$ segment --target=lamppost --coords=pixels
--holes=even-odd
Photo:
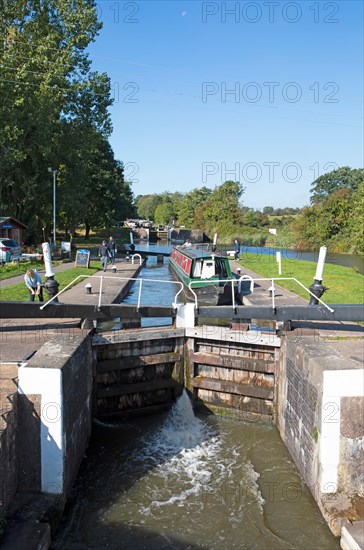
[[[50,166],[47,171],[53,174],[53,242],[54,250],[56,250],[56,178],[57,170],[53,170]]]

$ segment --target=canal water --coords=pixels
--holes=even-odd
[[[246,246],[241,246],[241,259],[247,253],[259,255],[269,255],[275,263],[276,259],[276,252],[280,251],[283,258],[290,259],[311,261],[317,263],[318,260],[319,250],[315,251],[296,250],[281,248],[260,247]],[[364,275],[364,256],[358,255],[333,253],[328,250],[326,257],[326,262],[331,264],[340,265],[353,268],[361,274]],[[136,245],[136,250],[149,250],[169,253],[171,249],[171,245],[166,243],[160,242],[154,244],[142,241]],[[233,245],[229,246],[223,245],[225,246],[219,246],[219,250],[224,251],[234,249]]]
[[[271,550],[337,550],[340,546],[328,529],[307,487],[303,484],[290,456],[274,427],[261,424],[252,424],[216,416],[195,416],[185,391],[168,414],[114,423],[94,422],[92,441],[83,463],[59,533],[53,542],[52,548],[56,550],[118,549],[149,550],[175,549],[228,550],[242,549]]]
[[[232,419],[217,415],[195,415],[188,396],[185,391],[168,413],[121,421],[108,422],[94,421],[92,437],[62,521],[61,527],[52,544],[53,550],[95,550],[107,548],[113,550],[162,550],[166,549],[235,550],[241,549],[258,550],[339,550],[339,544],[327,527],[307,487],[303,482],[275,427],[269,424]],[[167,264],[159,265],[150,257],[148,268],[143,270],[143,278],[156,279],[169,276]],[[153,291],[154,303],[170,303],[176,289],[167,284]],[[135,303],[137,291],[127,298]]]

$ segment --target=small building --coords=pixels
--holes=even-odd
[[[16,219],[10,216],[6,216],[4,217],[0,217],[0,238],[8,238],[12,239],[20,245],[24,240],[24,234],[28,227],[24,224]]]

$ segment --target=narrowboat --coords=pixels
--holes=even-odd
[[[229,257],[192,247],[185,248],[176,246],[172,248],[171,254],[169,258],[169,264],[175,277],[184,284],[186,293],[189,297],[193,296],[189,289],[190,285],[198,300],[209,305],[222,305],[231,304],[233,300],[233,292],[235,292],[235,287],[233,283],[236,279],[230,270]]]

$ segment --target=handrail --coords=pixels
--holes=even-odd
[[[276,277],[274,278],[255,278],[252,280],[257,281],[271,281],[272,283],[273,289],[274,290],[274,281],[285,280],[291,280],[297,283],[312,296],[316,299],[325,307],[332,313],[334,312],[334,309],[330,308],[326,303],[319,298],[297,279],[293,277]],[[274,304],[274,292],[273,290],[272,292],[272,303]]]
[[[299,285],[318,301],[332,313],[334,312],[334,310],[314,294],[297,279],[293,277],[284,277],[262,278],[253,278],[247,275],[243,275],[238,279],[220,279],[219,282],[222,283],[232,282],[232,307],[235,308],[234,285],[236,283],[240,284],[240,289],[238,285],[239,292],[241,288],[241,282],[249,278],[251,282],[250,288],[253,293],[254,285],[255,281],[270,281],[272,284],[272,309],[275,309],[275,298],[274,285],[275,281],[286,280],[290,280],[295,282]],[[191,281],[188,286],[188,287],[194,296],[195,300],[195,304],[196,310],[198,307],[198,300],[196,294],[192,291],[191,285],[200,283],[200,281]]]
[[[102,298],[102,291],[104,279],[116,279],[130,281],[139,281],[138,298],[137,309],[139,310],[141,303],[141,298],[143,281],[150,282],[156,282],[164,284],[176,284],[180,286],[180,288],[176,294],[172,306],[176,308],[177,298],[183,290],[183,283],[179,281],[168,281],[157,279],[150,279],[121,277],[98,275],[79,275],[63,289],[41,306],[40,305],[40,310],[42,310],[54,301],[78,280],[84,278],[89,279],[93,278],[100,279],[100,284],[98,304],[98,308],[101,308]],[[235,309],[235,297],[234,288],[235,284],[241,285],[242,280],[251,280],[250,288],[252,293],[255,281],[270,281],[272,284],[272,309],[275,309],[275,298],[274,285],[275,281],[286,280],[290,280],[295,282],[298,284],[332,313],[334,312],[334,310],[314,294],[297,279],[292,277],[257,278],[253,278],[248,275],[243,275],[238,279],[223,279],[218,282],[231,283],[232,293],[232,308]],[[193,290],[192,285],[197,284],[201,281],[191,281],[188,286],[189,289],[194,296],[195,308],[198,309],[198,299],[196,294]],[[205,282],[209,282],[207,278]],[[241,287],[238,287],[240,292]]]
[[[241,276],[240,276],[238,280],[238,292],[242,291],[241,290],[241,285],[242,281],[246,280],[250,280],[251,281],[250,288],[250,292],[253,293],[254,291],[254,279],[250,276],[246,274]]]
[[[100,285],[98,303],[98,308],[102,307],[101,306],[102,300],[102,290],[104,279],[111,279],[115,281],[115,279],[129,281],[140,282],[138,294],[138,298],[137,309],[141,308],[140,307],[141,301],[141,292],[143,281],[150,282],[156,282],[166,284],[172,284],[179,285],[180,287],[174,298],[173,307],[177,304],[177,298],[183,290],[183,283],[179,281],[168,281],[157,279],[148,279],[138,278],[109,276],[99,275],[79,275],[63,289],[50,299],[39,308],[42,310],[49,304],[54,301],[79,279],[83,278],[89,279],[93,278],[100,279]]]
[[[138,253],[136,253],[132,255],[132,264],[134,264],[134,259],[135,257],[139,257],[139,261],[141,266],[142,264],[142,258],[140,254]]]

